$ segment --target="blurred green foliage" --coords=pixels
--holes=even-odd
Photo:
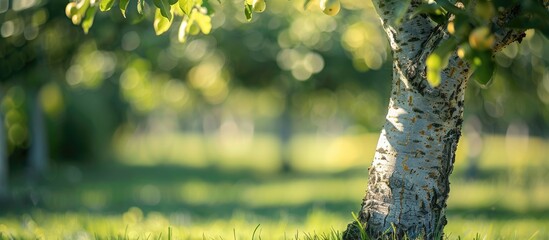
[[[69,21],[64,14],[64,2],[40,1],[14,1],[0,9],[0,53],[2,110],[7,134],[11,167],[23,166],[30,144],[29,98],[38,95],[47,120],[50,158],[54,161],[104,161],[112,158],[113,143],[129,137],[152,133],[175,132],[194,134],[206,139],[216,136],[230,140],[237,137],[257,141],[263,135],[273,135],[282,141],[281,148],[285,148],[287,141],[292,141],[292,134],[311,133],[332,136],[377,132],[383,121],[389,93],[391,69],[387,43],[371,2],[342,1],[343,11],[336,17],[325,16],[314,3],[303,6],[302,2],[271,2],[267,10],[247,24],[240,1],[230,1],[222,4],[212,1],[208,3],[212,13],[212,34],[205,36],[189,36],[184,44],[179,43],[177,30],[158,37],[146,18],[153,18],[152,8],[145,8],[143,17],[130,15],[137,10],[137,1],[129,1],[126,18],[118,11],[108,11],[95,16],[95,25],[86,35]],[[549,76],[546,71],[549,58],[547,39],[537,31],[529,30],[521,44],[513,43],[495,56],[497,67],[490,89],[471,82],[467,95],[465,116],[480,120],[482,132],[505,134],[519,126],[519,134],[547,136],[549,117]],[[285,157],[275,151],[266,157]]]
[[[179,43],[177,30],[157,37],[152,25],[136,13],[138,1],[129,1],[125,20],[120,10],[97,14],[87,36],[64,15],[66,2],[46,0],[0,0],[0,83],[1,109],[8,141],[14,205],[1,205],[0,233],[23,237],[40,236],[61,236],[59,227],[62,223],[74,238],[83,235],[118,236],[128,225],[130,236],[146,236],[150,230],[155,235],[174,224],[182,236],[204,232],[230,237],[232,227],[243,238],[248,237],[258,223],[265,227],[264,234],[293,235],[297,228],[306,231],[330,231],[330,227],[345,226],[363,193],[341,189],[364,189],[367,169],[384,118],[390,89],[391,60],[386,41],[370,1],[344,0],[338,17],[325,16],[316,6],[303,9],[303,1],[269,1],[268,10],[247,23],[242,9],[243,1],[211,2],[213,31],[207,36],[188,35],[185,44]],[[513,43],[495,56],[496,72],[491,85],[487,90],[471,81],[466,98],[466,129],[458,155],[449,204],[449,233],[467,238],[478,232],[493,236],[528,238],[537,230],[539,239],[547,238],[547,143],[549,116],[548,40],[537,31],[529,31],[521,44]],[[42,184],[30,191],[19,171],[26,163],[30,141],[29,98],[38,96],[46,116],[50,154],[55,169]],[[289,148],[290,163],[296,171],[287,175],[277,175],[285,144]],[[283,128],[291,124],[291,136],[284,140]],[[476,174],[470,174],[469,165],[476,165]],[[174,19],[175,27],[183,20]]]

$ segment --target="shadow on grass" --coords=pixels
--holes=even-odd
[[[260,199],[251,205],[242,194],[246,191],[240,188],[260,188],[267,184],[276,183],[284,187],[300,181],[307,181],[308,183],[336,181],[346,182],[350,179],[367,178],[365,169],[355,169],[334,173],[309,173],[295,172],[280,174],[273,172],[259,172],[252,170],[230,170],[217,167],[194,168],[176,165],[130,166],[112,164],[102,166],[98,165],[64,166],[55,169],[49,177],[42,182],[31,187],[22,179],[13,179],[11,200],[0,205],[0,215],[25,213],[33,209],[40,209],[50,212],[83,211],[98,214],[120,214],[135,206],[146,212],[156,211],[165,214],[181,212],[190,214],[198,219],[230,218],[235,212],[248,212],[257,215],[275,219],[284,213],[289,213],[298,220],[305,217],[317,208],[343,217],[349,217],[351,212],[359,210],[361,199],[336,198],[324,199],[319,197],[296,201],[262,204]],[[509,220],[528,218],[549,219],[549,209],[531,209],[521,212],[496,206],[461,209],[450,207],[447,211],[449,217],[458,217]],[[180,196],[181,185],[194,181],[199,183],[194,191],[186,191],[187,196]],[[288,192],[283,196],[273,196],[277,199],[298,198],[299,192]],[[310,187],[319,188],[321,192],[335,189],[322,189],[326,186],[314,184]],[[362,195],[363,189],[349,189],[348,191],[359,191]],[[267,196],[247,196],[261,198]],[[196,200],[187,201],[185,197]],[[159,194],[162,198],[154,198]],[[348,185],[342,184],[342,189]],[[311,191],[305,188],[301,191]]]
[[[131,166],[113,164],[109,165],[96,165],[62,166],[53,170],[47,178],[31,187],[22,177],[12,179],[12,193],[9,201],[0,205],[0,215],[25,213],[32,209],[40,209],[51,212],[84,211],[99,213],[122,213],[135,206],[146,212],[153,211],[164,213],[185,212],[198,216],[206,216],[210,218],[222,218],[229,217],[237,211],[243,211],[265,216],[273,216],[282,212],[288,212],[293,215],[304,216],[315,208],[347,215],[358,208],[360,202],[342,201],[335,202],[322,199],[289,204],[247,204],[240,195],[247,190],[239,188],[259,188],[268,183],[277,183],[281,186],[298,180],[314,182],[316,180],[330,181],[334,179],[344,180],[362,174],[361,169],[328,174],[293,172],[286,173],[268,172],[240,169],[225,169],[213,166],[201,168],[189,167],[178,165]],[[196,195],[212,194],[203,201],[185,201],[181,196],[181,186],[191,182],[198,183],[197,192],[187,192],[189,198],[196,199]],[[276,196],[283,198],[293,198],[292,194],[288,192],[288,196]],[[155,200],[153,195],[162,195],[161,199]],[[146,199],[153,197],[152,203]],[[147,185],[149,190],[143,190]]]

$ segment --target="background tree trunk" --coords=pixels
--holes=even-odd
[[[292,91],[288,90],[286,93],[285,100],[284,109],[281,115],[278,120],[278,133],[280,144],[280,156],[281,164],[280,171],[284,173],[292,172],[291,157],[291,153],[290,144],[292,136],[293,123],[291,118],[292,98]]]
[[[4,115],[0,110],[0,200],[5,199],[7,196],[9,191],[8,186],[8,172],[9,174],[8,167],[8,160],[6,135],[4,121]],[[0,100],[3,99],[3,94],[0,93]]]
[[[38,179],[44,176],[48,169],[48,154],[46,136],[46,132],[44,120],[43,112],[40,101],[38,97],[38,92],[34,92],[31,96],[29,101],[30,107],[30,116],[31,144],[29,156],[29,170],[30,178],[34,179]]]

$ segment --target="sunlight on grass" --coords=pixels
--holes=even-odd
[[[330,137],[321,135],[296,135],[291,142],[292,164],[295,171],[288,173],[279,173],[279,143],[273,135],[254,135],[253,140],[236,142],[215,138],[202,138],[197,135],[166,134],[154,136],[139,136],[117,143],[117,150],[123,164],[93,165],[61,165],[56,167],[44,186],[29,192],[26,182],[14,182],[13,191],[22,199],[31,199],[33,205],[14,209],[0,215],[0,239],[12,237],[26,239],[42,238],[53,239],[167,239],[169,226],[174,239],[235,239],[250,239],[254,231],[264,239],[305,239],[309,236],[320,236],[342,231],[352,219],[351,212],[358,212],[367,182],[367,167],[371,160],[378,135],[367,135]],[[472,239],[479,234],[482,239],[549,239],[549,215],[548,155],[543,155],[548,142],[532,137],[521,147],[530,149],[521,158],[526,160],[509,163],[508,155],[496,147],[506,143],[502,136],[487,136],[485,142],[485,149],[474,173],[470,175],[470,162],[467,158],[468,140],[461,141],[451,184],[447,213],[449,223],[445,231],[451,239]]]
[[[124,164],[135,165],[176,164],[194,167],[203,167],[213,164],[230,169],[247,168],[266,171],[276,169],[279,164],[280,152],[280,145],[275,135],[255,133],[247,140],[235,141],[224,139],[222,135],[218,136],[204,137],[200,134],[184,133],[164,133],[162,134],[150,134],[122,136],[116,141],[115,147],[120,159]],[[295,134],[290,143],[292,164],[297,170],[306,171],[332,172],[359,167],[367,167],[373,157],[379,134],[345,135],[335,136],[312,134]],[[493,135],[484,137],[484,146],[480,156],[479,167],[488,169],[495,168],[504,168],[518,177],[526,171],[528,167],[546,167],[549,155],[549,141],[534,137],[528,137],[526,142],[520,138]],[[470,143],[466,135],[460,141],[457,152],[455,168],[462,169],[470,162],[467,158]],[[499,151],[504,145],[519,142],[520,149],[513,148],[513,151]]]
[[[121,215],[96,215],[88,213],[80,213],[70,212],[61,214],[37,211],[18,217],[0,217],[0,232],[3,237],[11,236],[15,238],[78,239],[116,238],[121,237],[125,239],[143,239],[149,236],[153,239],[167,239],[167,228],[171,228],[174,239],[231,239],[235,236],[239,239],[250,239],[255,228],[260,225],[256,233],[256,237],[260,236],[264,239],[294,239],[297,235],[301,239],[305,239],[306,234],[322,236],[333,231],[342,231],[351,218],[350,216],[343,216],[319,209],[315,209],[308,213],[303,221],[297,221],[288,213],[282,212],[276,218],[268,217],[263,217],[249,213],[236,211],[230,218],[211,219],[207,221],[195,220],[183,213],[173,213],[168,215],[155,212],[144,213],[141,209],[133,207]],[[486,239],[545,239],[549,236],[549,220],[540,221],[535,219],[505,220],[450,218],[446,231],[448,239],[473,239],[477,234]]]

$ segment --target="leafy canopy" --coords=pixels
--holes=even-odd
[[[441,83],[441,71],[447,66],[449,57],[454,53],[471,65],[474,71],[473,77],[482,86],[488,85],[491,79],[496,65],[492,59],[493,52],[496,42],[495,34],[497,30],[503,28],[524,30],[529,29],[535,29],[549,37],[549,13],[543,0],[461,0],[454,3],[447,0],[426,0],[410,17],[420,14],[426,15],[436,24],[445,28],[451,36],[439,44],[438,48],[433,51],[426,60],[427,70],[427,79],[431,86],[436,87]],[[148,11],[154,12],[153,28],[158,36],[169,30],[176,17],[181,19],[178,31],[178,40],[183,43],[189,35],[209,34],[212,28],[211,17],[215,13],[208,0],[78,0],[66,4],[66,14],[76,26],[80,24],[86,34],[92,26],[97,9],[101,11],[109,11],[117,4],[123,16],[127,17],[128,12],[140,19],[144,18]],[[247,20],[251,21],[254,13],[260,13],[265,11],[267,4],[265,0],[244,0],[244,13]],[[340,0],[319,0],[319,7],[327,15],[336,15],[341,9]],[[403,20],[412,0],[404,0],[396,4],[396,15],[392,22],[397,24]],[[517,13],[502,26],[498,25],[503,15],[508,14],[512,11]],[[130,1],[137,1],[136,9],[128,9]],[[312,3],[312,0],[305,0],[304,7]]]

